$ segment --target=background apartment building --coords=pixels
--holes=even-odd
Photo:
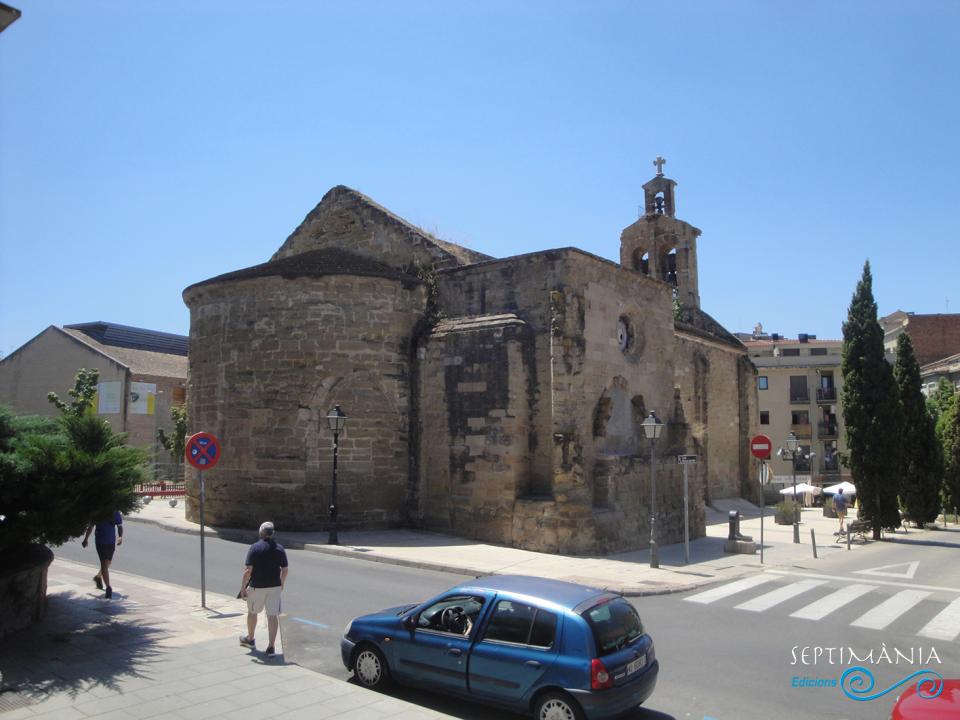
[[[813,335],[801,334],[794,339],[764,333],[759,325],[753,334],[739,333],[738,336],[748,349],[749,355],[757,369],[758,389],[759,431],[769,436],[776,447],[784,447],[787,435],[792,431],[797,435],[804,455],[816,454],[809,460],[797,461],[797,481],[822,486],[850,479],[849,471],[840,465],[840,454],[845,450],[840,393],[842,378],[840,373],[842,340],[819,340]],[[775,456],[770,463],[774,473],[774,484],[783,485],[793,483],[791,462]]]
[[[939,380],[943,377],[960,389],[960,314],[919,314],[898,310],[878,320],[884,330],[884,346],[887,359],[892,363],[896,360],[897,338],[906,332],[910,337],[920,369],[924,393],[928,395],[936,389]]]

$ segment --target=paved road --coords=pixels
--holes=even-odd
[[[875,674],[877,692],[918,670],[931,667],[945,677],[960,677],[960,649],[951,634],[960,630],[960,565],[955,560],[960,532],[920,544],[903,541],[875,545],[824,564],[811,560],[780,572],[763,573],[691,593],[633,600],[656,643],[662,669],[657,689],[646,708],[634,713],[633,720],[705,719],[726,720],[806,720],[811,717],[862,720],[887,717],[898,691],[868,703],[849,699],[837,687],[793,688],[794,678],[834,681],[850,666],[865,665]],[[342,678],[348,676],[339,661],[337,642],[347,620],[358,614],[430,596],[462,580],[462,576],[358,561],[291,550],[291,578],[285,597],[284,643],[289,659],[311,669]],[[198,538],[132,523],[116,561],[116,568],[183,585],[199,585]],[[245,545],[207,539],[208,589],[229,594],[236,593]],[[493,720],[505,714],[423,692],[396,690],[401,698],[470,720]],[[876,658],[884,647],[893,658],[913,654],[915,663],[871,664],[838,657],[839,647],[865,657],[872,649]],[[83,551],[76,543],[59,551],[63,556],[95,564],[94,550]],[[815,664],[802,664],[806,647],[809,662],[817,648],[825,648]],[[933,648],[941,662],[921,663],[927,660]],[[834,648],[830,664],[826,648]]]

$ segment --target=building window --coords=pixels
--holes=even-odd
[[[819,347],[820,348],[815,347],[810,349],[810,355],[815,356],[823,356],[827,355],[827,348]]]
[[[769,425],[769,411],[760,411],[760,425]]]
[[[809,425],[809,412],[805,410],[801,411],[792,411],[792,419],[791,421],[793,425]]]
[[[758,376],[758,390],[768,390],[768,376]]]
[[[800,356],[800,348],[783,348],[782,351],[782,356],[791,356],[796,357]]]
[[[621,351],[625,353],[630,347],[632,335],[628,318],[625,316],[621,316],[618,322],[617,335],[618,345]]]
[[[807,378],[804,374],[803,376],[790,376],[790,402],[809,402],[809,395],[807,385]]]

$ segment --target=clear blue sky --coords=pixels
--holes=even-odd
[[[960,111],[960,2],[944,1],[517,2],[193,1],[10,0],[24,15],[0,35],[0,352],[8,354],[47,326],[101,320],[187,334],[190,320],[180,294],[192,282],[265,261],[331,186],[345,183],[438,236],[499,257],[570,245],[617,260],[620,230],[635,219],[654,156],[663,154],[677,187],[678,216],[704,230],[698,245],[702,306],[731,330],[750,330],[759,320],[768,331],[837,338],[865,258],[871,259],[880,314],[898,309],[927,313],[960,311]]]

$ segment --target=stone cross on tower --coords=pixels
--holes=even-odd
[[[653,161],[653,165],[657,167],[657,176],[663,176],[663,172],[662,167],[666,162],[666,161],[663,157],[658,155],[656,159]]]

